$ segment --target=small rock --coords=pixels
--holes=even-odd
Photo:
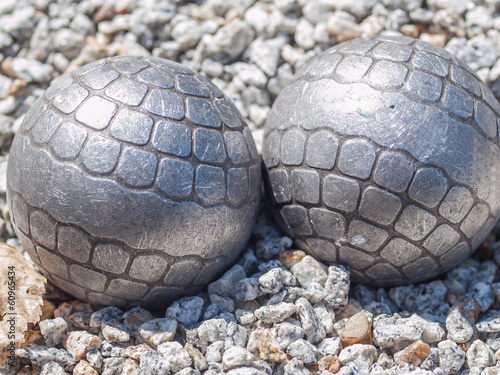
[[[490,348],[481,340],[475,340],[470,346],[466,353],[467,365],[471,368],[478,366],[482,366],[486,367],[494,365],[495,361],[494,358],[494,354]]]
[[[394,360],[385,353],[383,351],[379,356],[376,363],[382,368],[385,369],[387,369],[391,368],[394,364]]]
[[[251,27],[246,23],[240,19],[236,18],[229,22],[218,30],[211,40],[208,42],[215,51],[220,52],[227,56],[231,60],[239,56],[246,48],[254,38],[254,33]]]
[[[333,36],[338,42],[344,42],[352,39],[361,36],[361,27],[356,21],[355,17],[348,13],[343,11],[336,11],[329,17],[326,23],[327,28],[329,35]]]
[[[183,348],[187,351],[193,362],[194,367],[198,370],[201,371],[208,369],[208,364],[206,359],[200,351],[191,344],[187,342]]]
[[[227,335],[225,341],[225,347],[228,348],[234,346],[245,347],[247,340],[247,330],[243,327],[239,325],[234,322],[229,322],[227,329]]]
[[[349,319],[344,327],[341,335],[339,336],[340,342],[343,348],[356,344],[364,344],[373,345],[373,342],[371,329],[371,325],[364,313],[358,312]]]
[[[328,277],[328,271],[327,267],[310,256],[306,255],[302,260],[290,268],[290,270],[297,279],[302,286],[307,287],[311,282],[315,282],[324,287],[326,281]]]
[[[196,370],[198,369],[189,368],[185,368],[175,374],[178,375],[201,375],[200,371]]]
[[[275,362],[283,362],[287,361],[287,357],[285,353],[281,349],[276,339],[269,330],[265,329],[260,333],[260,341],[259,350],[261,359],[267,360]]]
[[[34,344],[28,344],[22,348],[16,349],[15,354],[17,357],[29,359],[34,365],[41,366],[52,361],[57,363],[61,366],[66,370],[73,367],[76,363],[75,359],[67,350],[61,349],[51,348],[47,348]]]
[[[225,350],[222,357],[222,363],[225,370],[229,370],[238,367],[251,365],[253,361],[253,354],[245,348],[233,346]]]
[[[45,343],[48,347],[52,347],[57,345],[63,341],[66,337],[67,322],[63,318],[59,317],[54,319],[40,321],[39,325],[41,333],[44,337]]]
[[[122,324],[118,324],[116,323],[111,325],[104,323],[101,332],[104,338],[108,341],[112,343],[117,342],[128,342],[130,339],[130,334],[126,331],[126,327]]]
[[[87,361],[83,360],[81,360],[75,367],[73,370],[73,375],[98,375],[98,373]]]
[[[243,325],[245,325],[253,323],[256,319],[255,315],[251,312],[246,310],[241,309],[237,309],[235,312],[235,316],[238,322],[242,324]]]
[[[267,272],[258,279],[260,286],[261,290],[266,293],[274,294],[278,292],[283,288],[284,282],[283,270],[279,268],[275,268]]]
[[[170,369],[173,373],[181,370],[192,365],[192,360],[189,354],[183,347],[181,344],[175,341],[171,342],[167,342],[160,344],[157,348],[157,352],[161,355],[166,359],[167,359],[170,365]]]
[[[339,337],[334,337],[336,338],[326,338],[323,340],[317,345],[318,353],[323,356],[332,355],[338,355],[341,347]]]
[[[455,304],[458,308],[463,317],[465,317],[471,324],[475,324],[478,320],[478,319],[480,312],[479,306],[477,304],[473,299],[468,299],[463,302]]]
[[[328,276],[326,281],[324,287],[327,293],[325,297],[325,301],[328,302],[336,313],[341,310],[347,305],[348,301],[348,296],[350,285],[350,277],[349,272],[347,268],[341,265],[337,266],[332,266],[328,267]]]
[[[111,343],[107,341],[103,341],[102,345],[101,350],[100,350],[103,357],[121,357],[126,347],[122,344],[116,343]]]
[[[293,358],[285,364],[283,368],[284,370],[284,375],[310,375],[310,371],[306,368],[304,366],[303,362],[301,361],[297,358]]]
[[[231,297],[235,297],[236,289],[235,291],[235,286],[238,282],[246,277],[245,271],[243,267],[237,264],[236,264],[223,275],[222,277],[208,285],[208,294],[216,294],[222,297],[226,297],[227,296]]]
[[[68,321],[69,324],[70,322],[70,326],[78,328],[81,330],[89,331],[93,333],[97,333],[97,331],[92,329],[89,324],[90,324],[91,314],[90,312],[82,311],[77,311],[69,316]]]
[[[323,300],[326,296],[326,292],[324,288],[319,284],[315,282],[311,282],[306,288],[301,288],[297,287],[292,290],[300,297],[303,297],[309,300],[310,303],[314,304],[319,302]]]
[[[409,324],[413,325],[416,327],[420,327],[423,331],[421,339],[425,342],[429,344],[436,343],[442,340],[445,336],[445,332],[443,328],[441,328],[440,324],[436,322],[430,321],[421,317],[414,313],[409,319]]]
[[[115,357],[112,357],[104,359],[102,375],[119,375],[122,373],[124,365],[126,360],[125,358]]]
[[[458,346],[454,341],[450,340],[446,340],[438,343],[439,366],[444,370],[446,374],[455,373],[459,371],[464,363],[466,359],[466,355]]]
[[[432,310],[438,307],[442,302],[447,292],[447,289],[444,283],[440,279],[429,283],[421,284],[411,289],[404,301],[404,308],[410,311],[416,311],[426,309]]]
[[[411,324],[409,318],[401,318],[397,319],[394,317],[382,317],[374,321],[373,326],[373,342],[382,348],[388,348],[393,347],[402,342],[408,341],[412,342],[421,339],[423,334],[423,328],[420,326],[415,324]]]
[[[174,318],[178,320],[178,322],[188,326],[197,322],[200,318],[203,306],[203,298],[196,296],[192,297],[185,297],[175,301],[168,307],[166,311],[165,316]]]
[[[277,71],[280,55],[280,51],[282,47],[287,41],[283,38],[279,37],[275,39],[264,39],[258,38],[250,44],[248,51],[249,59],[255,64],[269,77],[275,76]],[[278,253],[275,253],[268,258],[268,254],[262,259],[268,259]],[[290,242],[288,247],[290,247],[292,243]]]
[[[430,346],[424,342],[419,340],[411,344],[401,351],[394,354],[394,359],[397,365],[402,362],[405,362],[418,367],[422,362],[426,359],[430,352]]]
[[[491,319],[482,321],[477,323],[476,327],[479,332],[494,333],[500,332],[500,317],[496,317]]]
[[[283,321],[292,315],[297,312],[297,306],[291,303],[282,302],[274,305],[263,306],[255,310],[254,315],[264,323],[278,323]]]
[[[66,375],[64,368],[60,366],[57,362],[52,361],[43,365],[41,369],[40,375]],[[82,374],[78,372],[75,372],[78,365],[77,365],[73,371],[73,374]],[[94,369],[94,373],[90,372],[87,373],[90,375],[97,375],[97,373]]]
[[[454,341],[458,343],[464,343],[469,341],[473,335],[474,331],[473,327],[469,321],[461,314],[459,308],[455,306],[450,310],[446,319],[446,328],[448,332],[447,338]]]
[[[289,269],[302,260],[306,255],[305,251],[299,250],[287,250],[280,252],[278,255],[278,260],[288,269]]]
[[[314,33],[314,28],[305,18],[301,18],[297,24],[295,31],[294,37],[296,44],[305,50],[308,50],[315,46]]]
[[[154,316],[148,311],[138,306],[124,313],[121,319],[124,323],[129,329],[133,335],[137,336],[139,335],[138,330],[139,327],[146,322],[154,319]]]
[[[303,328],[306,336],[311,343],[316,343],[324,339],[326,335],[325,329],[316,316],[312,307],[308,300],[304,298],[299,298],[295,303],[300,319]]]
[[[345,365],[350,362],[355,361],[359,361],[367,363],[369,368],[376,359],[377,357],[377,351],[374,345],[359,344],[355,344],[343,349],[342,350],[338,357],[341,364]]]
[[[477,304],[481,312],[486,312],[494,302],[494,298],[493,291],[491,285],[483,282],[479,282],[474,284],[467,295],[469,297],[474,300]]]
[[[159,318],[143,323],[139,328],[139,332],[142,338],[150,345],[156,348],[157,346],[161,344],[172,340],[176,332],[177,328],[177,321],[171,318]]]
[[[303,339],[297,339],[287,347],[287,354],[293,357],[300,359],[304,363],[310,363],[308,364],[316,363],[316,357],[317,351],[316,347],[307,341]]]
[[[94,368],[99,369],[102,367],[103,362],[103,358],[101,352],[98,350],[94,350],[89,352],[86,354],[86,359],[89,364]]]
[[[93,328],[101,328],[101,323],[108,321],[119,321],[123,314],[123,310],[113,306],[109,306],[111,307],[106,307],[91,314],[89,326]],[[61,307],[59,305],[59,310]]]
[[[283,350],[287,349],[289,345],[299,339],[302,339],[304,336],[304,330],[301,326],[285,322],[276,325],[276,339],[279,345]]]
[[[69,333],[66,341],[65,346],[69,353],[73,355],[77,359],[85,359],[86,354],[91,351],[100,348],[102,342],[100,338],[87,332],[83,331],[74,331]]]
[[[217,341],[224,341],[227,335],[227,331],[228,323],[223,319],[212,319],[204,321],[199,327],[198,330],[198,335],[202,343],[213,343]]]
[[[172,29],[171,33],[172,37],[178,44],[181,51],[185,51],[193,47],[195,47],[198,42],[202,36],[202,31],[197,22],[194,20],[189,19],[184,21],[178,22]]]
[[[420,368],[428,370],[433,370],[438,366],[439,360],[439,353],[437,348],[431,348],[429,354],[425,360],[421,363]]]
[[[64,28],[57,31],[54,37],[54,47],[64,55],[67,59],[73,59],[77,57],[81,50],[85,45],[84,35],[80,32],[77,32],[70,29]]]
[[[206,351],[205,356],[208,362],[221,362],[222,360],[222,354],[224,347],[224,341],[216,341],[207,347]]]
[[[260,288],[260,284],[257,278],[252,277],[250,278],[245,278],[239,281],[236,285],[235,290],[235,296],[238,300],[245,301],[249,301],[253,300],[257,298],[261,292]]]
[[[320,373],[324,373],[324,371],[327,371],[331,373],[336,373],[339,371],[340,367],[340,362],[337,356],[335,355],[326,355],[328,356],[321,357],[318,362],[317,364],[317,368]]]
[[[11,62],[11,69],[14,76],[23,80],[29,83],[34,82],[50,82],[53,76],[54,71],[51,65],[45,64],[33,59],[22,58],[20,57],[14,57]]]
[[[150,351],[143,353],[140,357],[140,374],[169,375],[170,371],[170,365],[168,359],[164,358],[154,351]]]
[[[140,375],[140,366],[138,362],[130,358],[126,358],[123,364],[122,370],[120,374],[118,375]]]

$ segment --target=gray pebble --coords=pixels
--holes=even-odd
[[[474,331],[473,327],[467,319],[462,315],[457,307],[453,307],[449,312],[446,321],[446,328],[448,332],[447,338],[454,341],[458,343],[465,343],[470,340],[473,335]]]
[[[290,356],[297,358],[303,362],[309,364],[316,363],[317,348],[309,342],[301,338],[299,338],[293,342],[289,345],[286,351]]]
[[[178,322],[188,326],[197,322],[200,318],[204,302],[202,298],[197,296],[192,297],[185,297],[175,301],[167,308],[165,315],[167,317],[171,317],[176,318]]]
[[[320,322],[315,313],[313,308],[307,299],[303,298],[299,298],[295,303],[297,307],[298,313],[300,317],[300,320],[306,336],[311,343],[317,343],[325,338],[326,334],[325,330],[323,326]]]
[[[57,362],[52,361],[42,366],[41,370],[40,375],[66,375],[64,368],[60,366]]]
[[[66,337],[67,322],[63,318],[59,317],[58,318],[46,320],[39,322],[40,331],[44,337],[46,345],[50,347],[56,346],[62,342]]]
[[[278,323],[283,321],[287,318],[294,314],[297,310],[297,306],[291,303],[282,302],[274,305],[263,306],[254,311],[254,315],[264,323]]]
[[[191,367],[192,363],[192,360],[187,351],[183,348],[181,344],[175,341],[163,343],[157,347],[157,352],[165,358],[168,362],[170,366],[170,371],[174,372],[178,372],[184,368]]]
[[[283,322],[276,326],[276,337],[277,341],[282,349],[285,350],[287,349],[289,345],[296,341],[296,340],[304,338],[304,329],[300,325],[292,324],[287,322]]]
[[[465,362],[466,356],[462,349],[459,348],[457,344],[453,341],[449,340],[445,340],[438,344],[439,366],[444,370],[446,374],[458,372],[462,366]]]

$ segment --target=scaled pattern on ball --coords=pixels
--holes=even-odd
[[[278,95],[267,122],[263,154],[278,216],[284,227],[304,250],[327,262],[338,262],[350,265],[354,281],[380,285],[397,285],[429,279],[449,269],[469,255],[483,241],[498,219],[500,211],[500,158],[498,129],[500,106],[487,86],[462,62],[441,48],[407,37],[376,36],[339,44],[316,57],[298,72],[290,84]]]
[[[83,67],[55,82],[29,111],[13,143],[8,168],[8,198],[16,231],[23,246],[49,279],[78,298],[100,304],[162,306],[178,296],[196,292],[234,261],[248,239],[259,199],[261,174],[257,152],[250,131],[233,105],[208,79],[177,63],[152,57],[115,57],[101,60]]]

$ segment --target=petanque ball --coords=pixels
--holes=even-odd
[[[175,298],[199,292],[209,282],[233,263],[248,240],[259,200],[261,181],[260,162],[250,130],[230,100],[207,78],[177,63],[155,57],[115,57],[103,59],[82,67],[54,83],[28,112],[13,143],[8,163],[8,201],[14,227],[22,245],[47,278],[64,290],[85,301],[101,305],[163,307]]]
[[[466,64],[443,49],[409,37],[395,36],[376,36],[357,39],[337,45],[319,54],[298,71],[289,85],[279,93],[266,123],[263,156],[267,171],[266,182],[276,215],[283,229],[295,239],[298,246],[322,261],[349,265],[353,281],[371,285],[386,286],[414,283],[432,278],[448,270],[471,254],[481,244],[495,224],[500,215],[500,197],[499,104],[490,90]]]

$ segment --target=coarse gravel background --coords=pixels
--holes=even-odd
[[[496,274],[500,259],[500,245],[492,234],[477,253],[439,279],[418,285],[384,289],[349,285],[349,273],[344,267],[327,267],[293,248],[291,239],[283,236],[262,209],[251,240],[237,264],[203,293],[176,301],[164,312],[153,314],[140,308],[124,312],[114,306],[96,311],[90,305],[76,301],[50,285],[42,321],[31,330],[30,344],[17,351],[17,368],[0,363],[0,374],[129,374],[230,375],[387,374],[500,374],[500,275]],[[152,55],[176,60],[208,76],[232,99],[252,129],[258,147],[262,144],[263,126],[275,96],[306,61],[328,47],[356,37],[384,34],[413,36],[442,47],[466,61],[500,98],[500,0],[285,0],[265,1],[245,0],[193,2],[158,0],[80,0],[0,0],[0,240],[18,247],[5,202],[7,157],[10,143],[27,110],[55,78],[99,58],[117,55]]]

